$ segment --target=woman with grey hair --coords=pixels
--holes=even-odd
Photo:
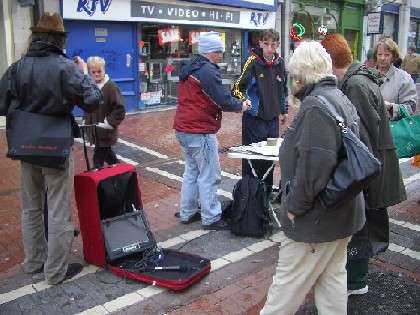
[[[326,186],[337,164],[342,143],[340,130],[335,120],[328,111],[325,103],[320,97],[324,98],[344,120],[345,124],[357,134],[359,118],[354,107],[343,93],[337,88],[336,79],[332,74],[332,62],[330,56],[318,42],[301,42],[292,56],[288,65],[291,93],[301,101],[300,109],[285,134],[279,153],[279,158],[282,176],[281,185],[282,193],[280,209],[278,215],[284,234],[280,239],[278,263],[262,314],[294,314],[312,287],[315,292],[315,303],[320,314],[347,314],[347,283],[346,274],[347,246],[351,236],[362,228],[365,222],[363,199],[361,195],[333,209],[325,208],[318,196]]]

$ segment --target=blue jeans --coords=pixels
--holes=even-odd
[[[221,174],[218,151],[218,142],[215,134],[190,134],[176,131],[176,136],[182,148],[185,161],[185,167],[181,192],[180,217],[182,221],[186,221],[199,211],[199,202],[201,206],[201,216],[203,225],[209,225],[221,219],[221,205],[217,195],[218,186],[221,180]]]

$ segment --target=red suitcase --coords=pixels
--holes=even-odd
[[[134,166],[120,163],[97,170],[92,170],[75,175],[74,182],[75,197],[78,210],[78,214],[83,245],[83,251],[86,262],[95,265],[103,267],[106,265],[106,256],[102,231],[101,222],[100,201],[98,197],[98,188],[101,181],[114,177],[123,176],[132,176],[136,184],[132,188],[137,194],[137,200],[133,200],[136,207],[142,208],[141,199],[141,195],[137,181],[137,175]]]
[[[169,249],[159,249],[151,232],[144,213],[136,169],[131,165],[121,163],[99,169],[90,170],[84,136],[84,128],[82,132],[84,143],[84,150],[88,171],[76,175],[74,179],[75,193],[83,245],[83,251],[86,262],[105,268],[119,276],[152,284],[178,291],[183,289],[197,282],[210,272],[210,261],[202,257]],[[134,222],[138,222],[138,233],[142,240],[133,240],[138,235],[132,232],[129,237],[125,238],[125,231],[113,239],[111,227],[125,222],[129,219]],[[122,251],[110,251],[110,238]],[[154,264],[150,265],[152,257]],[[129,242],[122,246],[123,242]]]

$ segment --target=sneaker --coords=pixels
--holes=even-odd
[[[366,285],[366,286],[360,289],[350,290],[348,290],[348,296],[353,295],[362,295],[368,293],[368,285]]]
[[[206,230],[229,230],[230,228],[230,226],[225,220],[221,219],[220,220],[213,223],[209,225],[203,225],[203,229]]]
[[[191,216],[188,220],[184,221],[182,219],[180,222],[183,224],[189,224],[194,222],[201,221],[201,214],[200,212],[196,212],[195,214]],[[180,212],[176,212],[174,215],[175,217],[180,218]]]

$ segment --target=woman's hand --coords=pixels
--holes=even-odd
[[[386,109],[389,111],[392,109],[394,104],[390,102],[386,101],[384,101]]]

